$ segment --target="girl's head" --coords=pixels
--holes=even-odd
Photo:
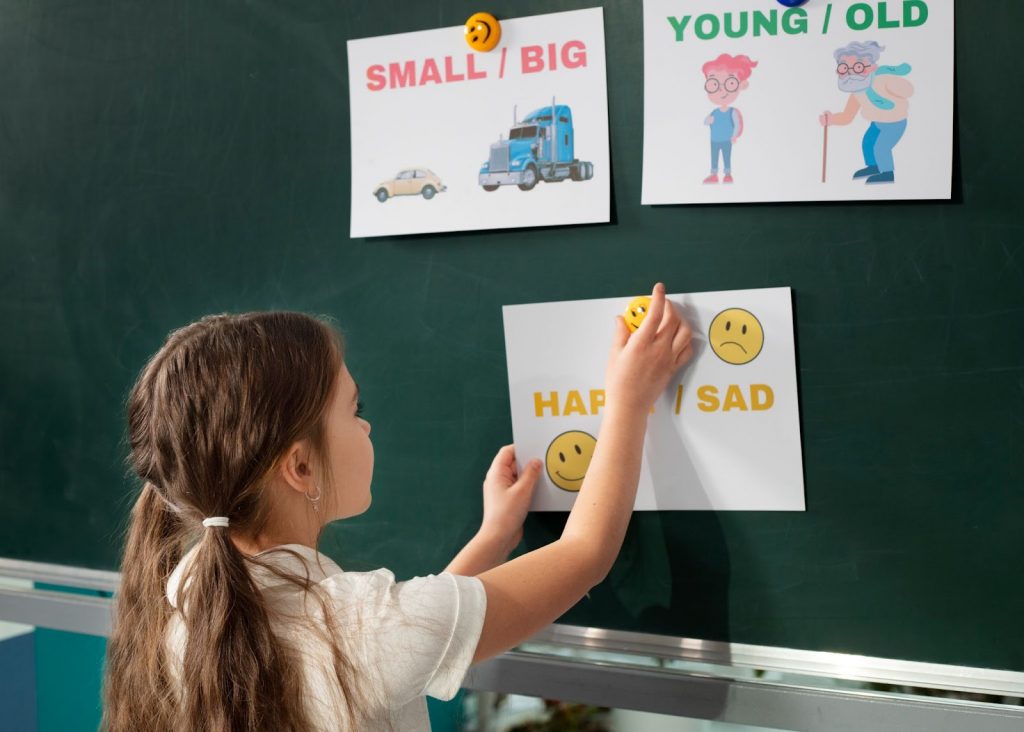
[[[204,517],[223,516],[230,518],[229,533],[242,542],[265,533],[280,536],[282,523],[304,522],[318,528],[328,521],[360,513],[368,506],[373,457],[368,424],[357,415],[357,388],[344,363],[340,336],[324,322],[300,313],[276,312],[210,316],[172,333],[143,371],[128,400],[130,465],[179,515],[182,521],[199,532]]]
[[[341,336],[323,321],[298,313],[276,312],[211,316],[173,332],[143,370],[128,399],[129,463],[144,485],[134,508],[125,548],[115,625],[109,646],[104,728],[109,729],[302,729],[304,722],[300,668],[271,631],[271,613],[248,569],[258,563],[307,591],[314,588],[307,578],[288,575],[251,554],[279,543],[315,543],[325,523],[362,512],[369,506],[373,456],[368,423],[358,414],[358,389],[344,364]],[[165,635],[172,608],[164,597],[167,579],[191,544],[198,544],[177,601],[188,636],[181,669],[182,689],[172,688]],[[340,688],[353,714],[359,700],[350,692],[350,667],[339,646],[329,637]],[[227,516],[229,527],[203,527],[204,517]],[[330,610],[320,603],[329,623]]]

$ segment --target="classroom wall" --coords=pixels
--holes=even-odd
[[[675,291],[793,286],[808,510],[805,514],[669,512],[635,517],[619,560],[607,581],[565,618],[574,624],[708,639],[1023,671],[1024,649],[1014,643],[1024,611],[1024,585],[1006,581],[1006,569],[1022,551],[1024,404],[1019,316],[1024,309],[1018,181],[1023,149],[1006,136],[1023,105],[1011,77],[1001,78],[1024,16],[1021,0],[957,3],[957,104],[954,199],[948,202],[715,207],[641,206],[642,42],[639,1],[499,1],[490,9],[503,17],[602,4],[605,9],[614,187],[611,225],[361,240],[347,238],[350,155],[344,40],[459,22],[477,8],[464,2],[378,3],[0,3],[0,85],[6,101],[0,114],[0,235],[3,273],[0,431],[14,460],[0,468],[0,556],[113,570],[133,492],[123,466],[124,393],[166,332],[208,312],[283,307],[333,314],[342,321],[371,417],[377,454],[373,511],[328,533],[325,551],[349,568],[389,566],[401,577],[442,568],[479,524],[479,483],[496,448],[511,438],[500,307],[504,304],[626,295],[664,277]],[[558,536],[565,516],[530,517],[525,542],[532,549]]]
[[[32,732],[37,731],[37,713],[35,667],[35,638],[31,627],[12,623],[0,622],[0,718],[3,722],[4,729]]]
[[[106,638],[40,628],[35,630],[35,691],[37,702],[37,732],[70,732],[78,730],[97,730],[102,714],[101,696],[103,663],[106,650]]]

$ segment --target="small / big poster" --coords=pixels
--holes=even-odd
[[[351,237],[602,222],[609,221],[610,181],[603,11],[597,8],[501,21],[500,45],[485,54],[468,49],[462,26],[348,41],[352,149]]]

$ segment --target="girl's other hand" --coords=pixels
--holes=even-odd
[[[664,285],[657,282],[652,291],[650,308],[639,328],[631,334],[622,316],[617,316],[615,330],[605,378],[607,408],[639,409],[648,412],[657,398],[665,389],[671,376],[693,356],[693,348],[691,342],[692,332],[689,325],[666,298]]]
[[[492,536],[506,548],[505,556],[512,551],[522,538],[523,531],[522,527],[530,505],[541,466],[540,461],[536,459],[530,461],[520,475],[517,471],[514,445],[506,445],[498,451],[483,482],[484,509],[481,533]]]

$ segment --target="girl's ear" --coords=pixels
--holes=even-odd
[[[307,441],[301,440],[292,444],[278,463],[277,472],[287,485],[298,492],[307,493],[311,491],[315,492],[315,483],[312,462],[311,464],[312,451]]]

